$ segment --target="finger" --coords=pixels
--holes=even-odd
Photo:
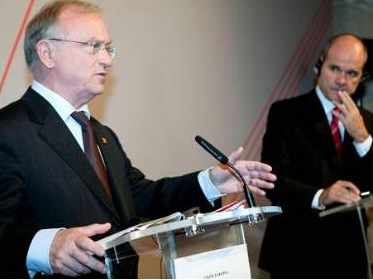
[[[91,272],[91,270],[86,266],[73,258],[69,258],[71,259],[65,261],[64,264],[63,264],[66,269],[68,269],[74,273],[75,273],[78,275],[87,274]]]
[[[360,200],[360,197],[355,197],[345,196],[341,196],[343,197],[339,197],[338,202],[346,204],[349,204],[357,202]]]
[[[348,100],[348,94],[344,91],[339,91],[337,92],[340,102],[334,104],[342,111],[345,110],[347,110],[348,105],[349,107]]]
[[[250,170],[244,173],[246,173],[244,176],[247,180],[252,179],[258,178],[266,181],[273,182],[277,180],[277,176],[272,173],[260,171],[252,170]]]
[[[74,251],[73,254],[74,259],[79,263],[83,265],[86,270],[90,271],[91,269],[99,272],[104,274],[105,272],[105,267],[103,263],[97,259],[92,255],[88,254],[87,253],[83,251],[78,249],[79,250]]]
[[[103,257],[105,253],[105,249],[98,243],[87,237],[83,237],[85,238],[81,238],[76,241],[76,246],[77,244],[78,248],[84,251],[90,252],[92,254],[96,255],[100,257]]]
[[[243,171],[250,172],[254,170],[259,171],[271,172],[272,171],[272,167],[269,165],[261,162],[253,161],[240,161],[238,162],[237,163],[237,168],[241,170],[239,171]]]
[[[106,232],[111,228],[111,224],[110,223],[106,223],[104,224],[93,224],[86,226],[80,227],[79,230],[81,230],[83,234],[84,234],[89,237],[99,234],[102,234]]]
[[[90,272],[90,269],[89,269],[77,261],[71,256],[70,255],[63,258],[59,259],[54,262],[53,263],[53,272],[56,273],[65,275],[74,276],[76,277],[81,274],[86,274]]]
[[[266,195],[266,192],[263,190],[254,186],[248,185],[250,186],[248,186],[251,192],[259,195],[264,196]]]
[[[337,110],[332,110],[332,114],[338,118],[339,119],[344,116],[347,112],[346,107],[342,105],[337,103],[334,105],[339,109]]]
[[[332,111],[333,115],[334,115],[339,118],[343,117],[341,116],[346,116],[351,110],[350,105],[346,104],[346,99],[341,91],[339,91],[338,94],[340,98],[341,102],[334,102],[334,105],[340,110],[335,111],[335,110]]]
[[[358,187],[354,184],[353,183],[348,181],[344,181],[343,183],[343,187],[348,191],[356,195],[360,195],[360,191]]]
[[[272,189],[274,188],[274,184],[266,181],[265,180],[257,179],[252,179],[250,180],[249,181],[249,185],[252,186],[259,188]]]
[[[330,196],[335,202],[346,203],[351,203],[359,201],[361,199],[360,196],[354,193],[344,186],[340,185],[336,187],[330,192]]]
[[[360,199],[361,201],[361,199],[360,195],[357,195],[353,193],[351,193],[347,196],[349,196],[349,199],[353,202],[358,202]]]
[[[342,102],[346,107],[348,110],[353,109],[356,107],[356,106],[350,95],[345,91],[341,91],[340,93],[340,97],[342,101]]]
[[[276,175],[272,173],[264,172],[260,172],[258,178],[262,179],[266,181],[275,182],[277,179]]]
[[[242,154],[243,150],[244,150],[243,147],[239,147],[238,149],[234,151],[228,156],[229,162],[233,164],[239,159]]]
[[[355,186],[346,186],[346,190],[347,189],[349,193],[354,194],[356,196],[360,196],[360,190]]]

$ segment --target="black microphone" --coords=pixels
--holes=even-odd
[[[195,141],[200,145],[216,159],[221,163],[223,164],[227,164],[229,161],[227,157],[221,152],[200,136],[198,134],[195,138]]]
[[[227,156],[226,156],[216,148],[199,135],[195,136],[195,141],[200,145],[216,159],[221,163],[229,167],[242,183],[242,185],[247,203],[249,208],[257,206],[256,205],[253,195],[249,190],[245,180],[238,170],[230,163]]]

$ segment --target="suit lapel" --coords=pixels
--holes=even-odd
[[[123,154],[118,143],[116,138],[110,133],[108,129],[101,125],[94,119],[92,117],[92,123],[98,145],[102,154],[108,171],[113,194],[113,197],[116,208],[123,221],[129,221],[135,217],[133,201],[132,202],[129,186],[130,183],[125,175],[125,167],[123,159],[121,156]]]
[[[331,159],[334,163],[337,159],[337,155],[336,150],[331,133],[329,124],[326,116],[319,99],[314,91],[308,94],[306,102],[303,103],[306,107],[300,109],[307,113],[305,115],[305,126],[308,131],[308,136],[317,148],[321,153],[325,153],[326,157],[325,158]]]
[[[87,159],[84,153],[75,140],[68,128],[48,102],[31,89],[30,88],[23,98],[29,109],[31,119],[40,124],[39,136],[63,159],[82,180],[86,186],[97,198],[100,202],[104,204],[109,211],[116,217],[118,217],[113,205],[103,188],[94,170]]]

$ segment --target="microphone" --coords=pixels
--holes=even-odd
[[[229,162],[228,158],[221,152],[200,136],[198,134],[195,138],[195,141],[200,145],[216,159],[221,163],[225,165],[226,164]]]
[[[245,198],[249,208],[255,207],[256,205],[253,195],[249,190],[245,180],[239,171],[239,170],[234,167],[229,161],[227,156],[226,156],[215,147],[203,138],[198,135],[195,137],[195,141],[201,146],[216,159],[221,163],[224,165],[228,166],[239,179],[241,181],[245,196]]]

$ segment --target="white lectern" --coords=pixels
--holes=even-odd
[[[99,241],[107,251],[105,260],[108,278],[121,278],[121,274],[116,272],[116,266],[136,253],[137,255],[152,254],[159,254],[162,258],[162,263],[166,278],[251,278],[247,247],[244,234],[246,226],[252,226],[265,220],[267,217],[282,213],[281,207],[273,206],[241,208],[225,212],[215,212],[204,214],[197,214],[186,218],[180,213],[176,213],[167,217],[133,227],[103,239]],[[132,253],[127,250],[120,250],[124,245],[133,249]]]

